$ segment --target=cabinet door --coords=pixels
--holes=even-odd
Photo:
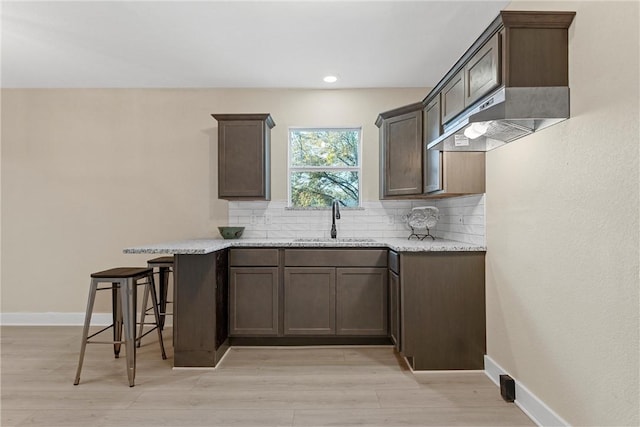
[[[327,267],[289,267],[285,269],[284,288],[284,335],[334,335],[336,330],[335,314],[336,294],[335,268]]]
[[[443,152],[443,188],[446,193],[455,194],[479,194],[485,192],[485,152]]]
[[[442,189],[441,169],[441,153],[436,150],[429,150],[426,148],[428,144],[438,138],[442,132],[441,107],[440,94],[437,94],[435,98],[428,103],[423,112],[424,129],[423,133],[424,141],[424,148],[425,152],[423,169],[424,175],[423,181],[424,193],[431,193]]]
[[[434,99],[430,101],[424,109],[423,114],[424,130],[423,132],[424,142],[428,143],[438,138],[441,134],[441,110],[440,93]]]
[[[380,172],[382,180],[382,197],[422,194],[422,111],[419,110],[386,119],[382,128],[383,148],[381,155],[383,156],[382,168]]]
[[[270,200],[270,129],[276,125],[269,113],[264,114],[211,114],[218,122],[218,197],[223,199],[258,200]]]
[[[432,149],[425,149],[424,181],[424,193],[427,194],[443,190],[443,181],[442,177],[443,169],[443,152]]]
[[[482,369],[486,352],[485,337],[485,325],[484,252],[435,252],[419,253],[415,252],[401,254],[401,304],[403,320],[402,338],[403,354],[411,359],[413,368],[420,370]]]
[[[465,106],[464,75],[464,70],[462,70],[452,78],[443,88],[441,92],[442,123],[444,124],[448,122],[460,113],[462,112]]]
[[[399,275],[389,270],[389,286],[390,312],[389,316],[390,330],[390,336],[394,344],[395,349],[400,352],[402,350],[400,338],[400,330],[401,326],[400,321],[400,301],[399,297],[400,287],[400,280]]]
[[[388,336],[387,324],[388,310],[387,268],[338,268],[336,284],[336,326],[338,335],[365,335]]]
[[[495,88],[499,86],[501,69],[500,60],[500,34],[496,33],[469,61],[464,67],[465,79],[465,106],[469,106],[474,102]]]
[[[230,323],[230,336],[278,335],[278,267],[231,267],[229,271],[230,296],[229,301]]]

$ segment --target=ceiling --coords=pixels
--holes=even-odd
[[[2,0],[1,84],[3,88],[195,88],[216,87],[285,88],[326,88],[433,87],[509,1],[160,1],[59,1],[39,2]],[[331,85],[321,79],[329,74],[337,75],[340,79]]]

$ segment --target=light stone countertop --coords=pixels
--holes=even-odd
[[[416,240],[408,240],[404,238],[385,238],[367,239],[363,241],[356,239],[245,239],[229,239],[229,240],[210,238],[206,239],[192,239],[129,247],[122,250],[125,254],[206,254],[231,247],[271,247],[294,248],[319,248],[323,247],[338,248],[360,248],[385,247],[398,252],[418,252],[475,251],[485,251],[487,247],[468,243],[438,239],[434,241],[429,238],[422,241]]]

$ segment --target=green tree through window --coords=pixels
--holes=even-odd
[[[289,132],[289,181],[290,207],[330,207],[332,200],[339,200],[342,206],[351,207],[359,207],[360,171],[360,128],[325,128],[311,129],[291,128]]]

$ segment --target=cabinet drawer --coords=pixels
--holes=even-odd
[[[304,266],[351,267],[387,267],[387,249],[287,249],[285,252],[285,266]]]
[[[233,266],[278,266],[278,249],[274,248],[262,249],[230,249],[229,265]]]

